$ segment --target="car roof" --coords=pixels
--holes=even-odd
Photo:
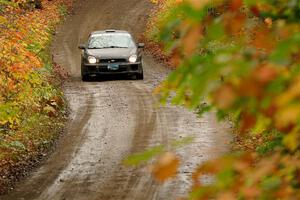
[[[102,30],[96,31],[91,32],[91,35],[100,34],[111,33],[109,34],[116,33],[120,33],[131,34],[129,32],[124,30],[119,30],[110,29],[106,30]]]

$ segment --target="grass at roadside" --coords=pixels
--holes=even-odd
[[[47,150],[63,129],[66,116],[66,106],[63,94],[60,88],[61,78],[65,76],[59,68],[59,66],[53,64],[49,49],[52,37],[56,26],[65,16],[72,2],[71,0],[64,0],[42,1],[42,9],[35,9],[31,7],[25,7],[20,4],[9,2],[11,1],[2,0],[0,3],[0,193],[4,193],[15,177],[22,175],[21,172],[25,166],[32,165],[33,161]]]

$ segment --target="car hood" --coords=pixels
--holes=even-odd
[[[114,58],[127,58],[132,55],[135,54],[137,54],[137,48],[107,48],[105,49],[87,49],[86,51],[88,55],[94,56],[97,58],[103,59]]]

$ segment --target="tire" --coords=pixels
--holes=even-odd
[[[88,81],[89,79],[89,77],[86,73],[86,71],[84,66],[82,63],[81,68],[81,77],[82,81]]]
[[[139,80],[143,80],[144,78],[143,72],[141,73],[136,74],[136,79]]]
[[[82,75],[82,77],[81,75],[82,81],[87,82],[85,81],[89,81],[89,76],[87,75]]]
[[[141,62],[142,64],[140,66],[139,72],[140,71],[137,75],[136,73],[136,79],[139,80],[143,80],[144,79],[143,70],[143,61],[141,58]]]

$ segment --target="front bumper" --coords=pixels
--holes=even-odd
[[[114,74],[134,74],[141,73],[142,71],[142,64],[141,62],[131,63],[125,62],[127,63],[105,63],[89,64],[83,63],[82,66],[82,74],[85,75],[95,75]],[[118,68],[116,69],[112,69],[110,66],[112,65],[118,66]]]

